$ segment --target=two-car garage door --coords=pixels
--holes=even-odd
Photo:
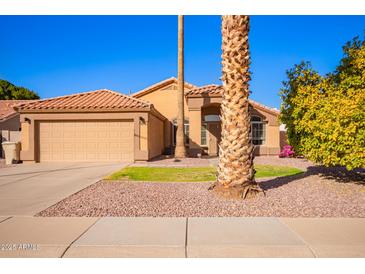
[[[43,121],[39,123],[39,160],[41,161],[132,161],[134,158],[134,125],[133,121],[114,120],[109,121]]]

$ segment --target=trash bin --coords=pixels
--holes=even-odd
[[[18,163],[20,159],[20,143],[18,142],[3,142],[2,144],[5,156],[5,161],[7,165]]]

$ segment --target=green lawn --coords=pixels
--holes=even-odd
[[[169,182],[194,182],[215,181],[216,167],[200,167],[186,168],[164,167],[127,167],[108,176],[104,179],[111,180],[121,180],[144,181]],[[264,165],[256,165],[256,178],[284,176],[292,175],[302,173],[302,171],[296,168]]]

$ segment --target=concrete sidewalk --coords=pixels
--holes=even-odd
[[[110,217],[100,218],[78,218],[56,217],[49,218],[35,217],[12,217],[2,216],[0,220],[0,257],[365,257],[365,219],[357,218],[220,218],[155,218],[151,217],[139,218]]]

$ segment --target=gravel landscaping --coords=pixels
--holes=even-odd
[[[278,178],[264,179],[259,179],[260,185],[266,191],[266,196],[248,200],[226,200],[207,190],[211,183],[173,183],[101,181],[67,198],[55,205],[41,212],[37,216],[184,216],[266,216],[289,217],[365,217],[365,169],[349,172],[341,168],[327,168],[313,165],[304,159],[279,159],[275,157],[258,157],[254,163],[277,165],[287,165],[308,170],[302,174]]]

